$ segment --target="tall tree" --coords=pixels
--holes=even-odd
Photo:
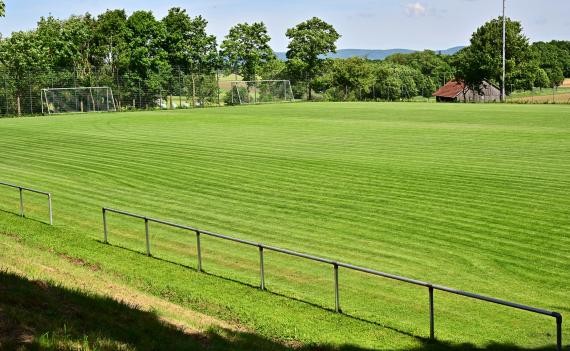
[[[38,23],[38,26],[36,31],[42,47],[53,68],[75,70],[81,72],[88,73],[90,69],[91,65],[90,61],[92,53],[92,40],[94,20],[89,14],[82,16],[72,16],[66,20],[59,20],[51,16],[46,18],[42,17]]]
[[[192,18],[184,10],[176,7],[169,10],[168,15],[162,20],[167,32],[167,37],[165,43],[165,48],[168,54],[170,64],[174,67],[182,69],[189,69],[192,82],[192,96],[193,104],[195,107],[196,89],[196,80],[200,80],[200,86],[204,86],[204,75],[211,73],[218,68],[219,62],[217,47],[216,37],[207,33],[206,28],[208,23],[203,17],[199,16]]]
[[[62,21],[61,34],[62,47],[64,51],[61,56],[61,64],[65,67],[73,68],[80,76],[87,76],[91,73],[93,50],[93,29],[96,21],[88,13],[82,16],[72,16],[66,20]]]
[[[261,72],[262,66],[270,62],[275,59],[275,54],[269,45],[270,37],[267,32],[267,28],[263,22],[258,22],[251,24],[245,23],[241,23],[231,28],[221,45],[221,53],[229,66],[236,72],[243,76],[243,80],[256,80],[257,75]]]
[[[476,30],[471,39],[469,48],[462,51],[460,55],[466,62],[455,61],[459,66],[458,78],[469,79],[468,84],[477,89],[484,79],[499,85],[502,81],[502,16],[488,22]],[[528,38],[524,35],[521,23],[507,18],[506,23],[506,59],[507,87],[516,88],[515,84],[526,85],[533,80],[536,70],[529,70],[528,64],[532,59],[532,53],[530,49]],[[472,67],[466,67],[467,63]]]
[[[555,85],[559,85],[563,82],[565,74],[570,72],[570,50],[566,50],[556,42],[553,41],[548,43],[540,42],[533,43],[532,49],[540,67],[546,72],[551,83]]]
[[[336,52],[336,42],[340,36],[333,26],[316,17],[312,18],[299,24],[293,28],[287,30],[286,35],[290,40],[288,47],[287,56],[292,71],[298,71],[307,83],[308,99],[312,100],[312,83],[321,70],[324,60],[323,55]]]
[[[168,55],[164,48],[167,33],[163,23],[156,20],[151,11],[136,11],[127,19],[127,26],[129,30],[129,36],[128,40],[130,53],[129,60],[129,67],[132,77],[145,83],[150,90],[155,90],[159,89],[171,73],[171,68],[168,62]]]
[[[0,0],[0,17],[4,17],[5,15],[5,5],[3,0]]]
[[[36,82],[41,81],[43,72],[49,67],[49,63],[36,32],[32,31],[21,32],[13,32],[10,37],[4,39],[0,39],[0,68],[5,68],[9,75],[4,78],[5,89],[9,87],[14,90],[18,104],[12,107],[20,111],[21,106],[20,99],[27,95],[29,96],[32,82]]]
[[[24,74],[41,69],[45,69],[49,64],[45,54],[42,49],[40,39],[35,31],[21,31],[19,32],[13,32],[10,37],[0,40],[0,63],[7,68],[11,75],[14,75],[16,79],[22,79]]]
[[[188,67],[193,71],[202,72],[209,72],[216,67],[218,59],[216,37],[205,32],[208,22],[201,16],[192,18],[187,14],[185,10],[178,8],[171,8],[167,16],[163,18],[163,22],[167,31],[167,36],[165,48],[169,55],[169,60],[171,65],[185,68]]]
[[[109,10],[99,15],[95,24],[93,36],[94,44],[94,64],[99,67],[104,66],[109,67],[113,76],[118,77],[120,70],[124,70],[128,67],[130,52],[128,43],[128,39],[131,35],[127,23],[127,16],[125,10]]]

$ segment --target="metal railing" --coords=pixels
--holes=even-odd
[[[259,258],[260,286],[261,290],[266,290],[265,281],[264,258],[264,250],[272,251],[301,258],[332,265],[334,278],[335,311],[341,314],[339,288],[339,271],[340,267],[369,274],[428,288],[430,329],[430,339],[435,340],[434,307],[434,291],[437,290],[482,301],[488,302],[555,318],[556,322],[556,342],[558,351],[562,351],[562,317],[560,313],[524,305],[483,295],[477,294],[409,278],[324,258],[247,240],[237,238],[167,221],[110,208],[102,207],[104,234],[104,242],[108,244],[107,212],[114,213],[144,220],[145,226],[146,254],[151,257],[151,246],[149,234],[149,223],[151,222],[195,232],[197,247],[197,271],[202,273],[202,258],[200,236],[205,235],[250,246],[257,247],[259,251]]]
[[[9,187],[19,189],[19,214],[21,217],[25,217],[24,200],[23,192],[26,191],[39,194],[46,195],[48,199],[49,223],[50,225],[54,225],[53,224],[52,198],[51,193],[34,189],[16,185],[8,183],[0,182],[0,185]]]

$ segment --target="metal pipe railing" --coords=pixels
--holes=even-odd
[[[335,300],[335,311],[341,313],[339,289],[339,268],[343,268],[423,287],[428,288],[429,304],[430,339],[435,339],[434,307],[434,291],[436,290],[508,307],[556,318],[556,343],[558,351],[562,351],[562,323],[563,319],[560,313],[508,301],[496,298],[460,290],[440,285],[388,273],[303,253],[242,239],[237,238],[192,227],[115,209],[102,207],[104,231],[104,242],[108,244],[108,237],[106,213],[110,212],[144,220],[145,224],[147,255],[151,256],[149,237],[149,222],[157,223],[176,228],[192,231],[196,233],[197,242],[198,272],[203,271],[201,254],[200,235],[202,234],[258,248],[260,261],[260,288],[266,291],[264,261],[264,250],[267,250],[332,265],[333,269]]]
[[[53,217],[52,202],[52,198],[51,193],[30,188],[12,184],[3,182],[0,182],[0,185],[9,187],[14,188],[19,190],[19,214],[21,217],[25,217],[24,196],[23,197],[24,191],[26,191],[39,194],[46,195],[48,199],[49,223],[51,225],[53,225]]]

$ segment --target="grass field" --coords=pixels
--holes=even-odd
[[[212,276],[95,242],[102,237],[101,206],[110,206],[386,271],[570,314],[570,118],[568,106],[437,104],[332,103],[328,104],[290,104],[195,110],[0,120],[0,145],[5,155],[0,162],[0,179],[53,192],[56,229],[17,219],[7,212],[0,212],[0,228],[3,233],[23,233],[23,247],[60,249],[64,254],[93,261],[125,284],[175,304],[243,325],[260,337],[309,345],[326,343],[376,349],[421,350],[428,332],[427,292],[423,289],[340,270],[341,309],[352,317],[338,316],[319,307],[334,308],[331,267],[266,252],[266,285],[274,294],[264,293],[232,281],[258,286],[258,251],[203,237],[204,267]],[[548,318],[436,293],[436,335],[445,342],[434,349],[475,349],[462,343],[503,350],[515,345],[534,351],[554,344],[554,321]],[[195,268],[196,264],[194,236],[150,225],[154,255]],[[109,223],[111,243],[144,252],[144,224],[140,221],[112,216]],[[8,235],[1,236],[4,248],[0,265],[15,270],[23,262]],[[18,198],[14,190],[0,189],[0,210],[17,212]],[[26,196],[28,214],[36,219],[46,218],[42,197]],[[564,325],[565,338],[570,336],[570,323]]]

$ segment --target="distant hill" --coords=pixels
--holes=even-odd
[[[330,58],[340,58],[344,59],[352,57],[360,57],[367,58],[373,60],[382,60],[391,55],[399,53],[412,53],[418,50],[404,49],[389,49],[385,50],[359,49],[342,49],[337,51],[337,53],[329,55]],[[437,52],[441,51],[441,54],[446,55],[452,55],[460,50],[465,46],[459,46],[443,50],[434,50]],[[277,57],[281,60],[286,60],[286,52],[276,52]]]

